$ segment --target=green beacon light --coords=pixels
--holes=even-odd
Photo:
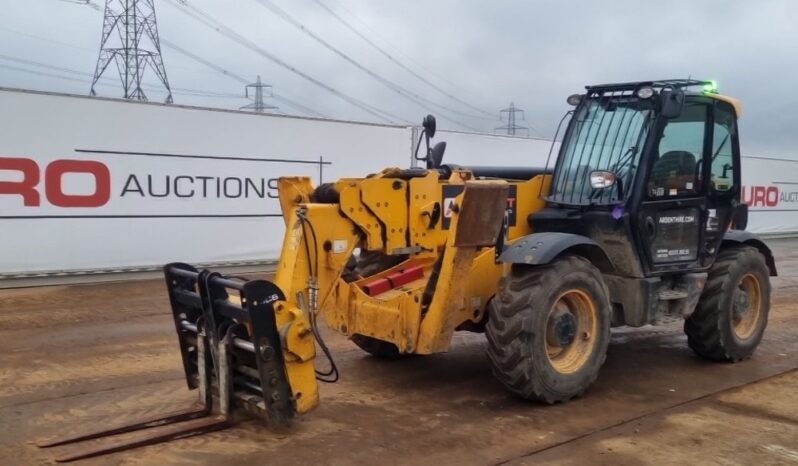
[[[704,94],[705,93],[709,93],[716,94],[718,93],[718,89],[717,82],[714,80],[710,80],[705,82],[703,89]]]

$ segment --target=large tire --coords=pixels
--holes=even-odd
[[[547,265],[515,268],[509,276],[503,279],[497,297],[491,301],[486,331],[488,342],[488,354],[495,377],[513,392],[521,397],[550,403],[564,402],[583,393],[596,380],[600,367],[604,363],[610,338],[611,307],[608,290],[598,269],[582,257],[566,256]]]
[[[310,196],[310,201],[314,203],[332,204],[336,204],[340,202],[340,195],[335,188],[335,183],[323,183],[314,189]]]
[[[709,272],[706,284],[698,304],[692,315],[685,321],[684,330],[687,336],[689,347],[697,354],[710,360],[736,362],[750,357],[761,341],[767,322],[770,306],[770,292],[769,271],[764,257],[756,248],[745,246],[722,249]]]
[[[351,336],[351,340],[359,347],[373,356],[383,359],[397,359],[402,356],[397,346],[391,343],[376,339],[371,337],[356,334]]]

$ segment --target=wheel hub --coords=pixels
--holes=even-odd
[[[750,298],[747,291],[744,289],[738,289],[735,294],[735,297],[733,307],[733,311],[735,320],[742,319],[749,310],[751,306]]]
[[[562,374],[569,374],[574,373],[581,369],[590,359],[596,346],[597,338],[597,330],[599,322],[598,307],[588,292],[577,288],[570,288],[558,296],[548,314],[545,339],[547,355],[553,369]]]
[[[732,327],[735,334],[739,339],[744,340],[751,338],[755,334],[761,323],[762,297],[762,292],[758,278],[753,274],[750,273],[743,276],[738,285],[733,297],[732,308]]]
[[[549,325],[549,329],[547,333],[549,337],[549,343],[554,346],[565,347],[569,345],[573,342],[576,335],[577,323],[576,318],[571,312],[565,311],[558,311],[550,318]]]

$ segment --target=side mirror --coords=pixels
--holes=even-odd
[[[434,116],[429,114],[422,120],[422,126],[424,129],[428,140],[435,136],[436,128],[436,120]]]
[[[616,174],[611,171],[607,171],[601,170],[599,171],[594,171],[590,172],[590,184],[592,188],[597,189],[602,189],[610,187],[616,184],[617,178]]]
[[[684,92],[680,89],[665,89],[660,93],[661,103],[661,113],[664,118],[677,118],[681,113],[685,97]]]
[[[429,114],[423,118],[422,125],[423,129],[419,138],[415,151],[414,158],[420,161],[426,161],[429,169],[431,165],[433,154],[433,149],[430,148],[430,139],[436,134],[436,120],[434,116]],[[418,154],[421,144],[421,139],[424,139],[426,144],[426,157],[419,157]],[[443,147],[440,151],[439,157],[437,160],[437,164],[439,167],[443,156],[443,152],[445,149],[445,143]]]
[[[429,155],[426,160],[428,169],[435,169],[440,168],[447,145],[445,141],[443,141],[436,144],[430,151]]]

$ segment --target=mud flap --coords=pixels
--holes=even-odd
[[[481,181],[477,182],[468,181],[458,203],[453,203],[448,207],[451,211],[451,226],[447,243],[440,264],[437,280],[433,282],[434,290],[427,290],[432,299],[420,327],[418,342],[415,352],[419,354],[428,354],[445,351],[449,348],[457,319],[453,317],[464,309],[465,297],[461,279],[469,274],[478,250],[496,243],[505,216],[508,187],[506,183]]]

